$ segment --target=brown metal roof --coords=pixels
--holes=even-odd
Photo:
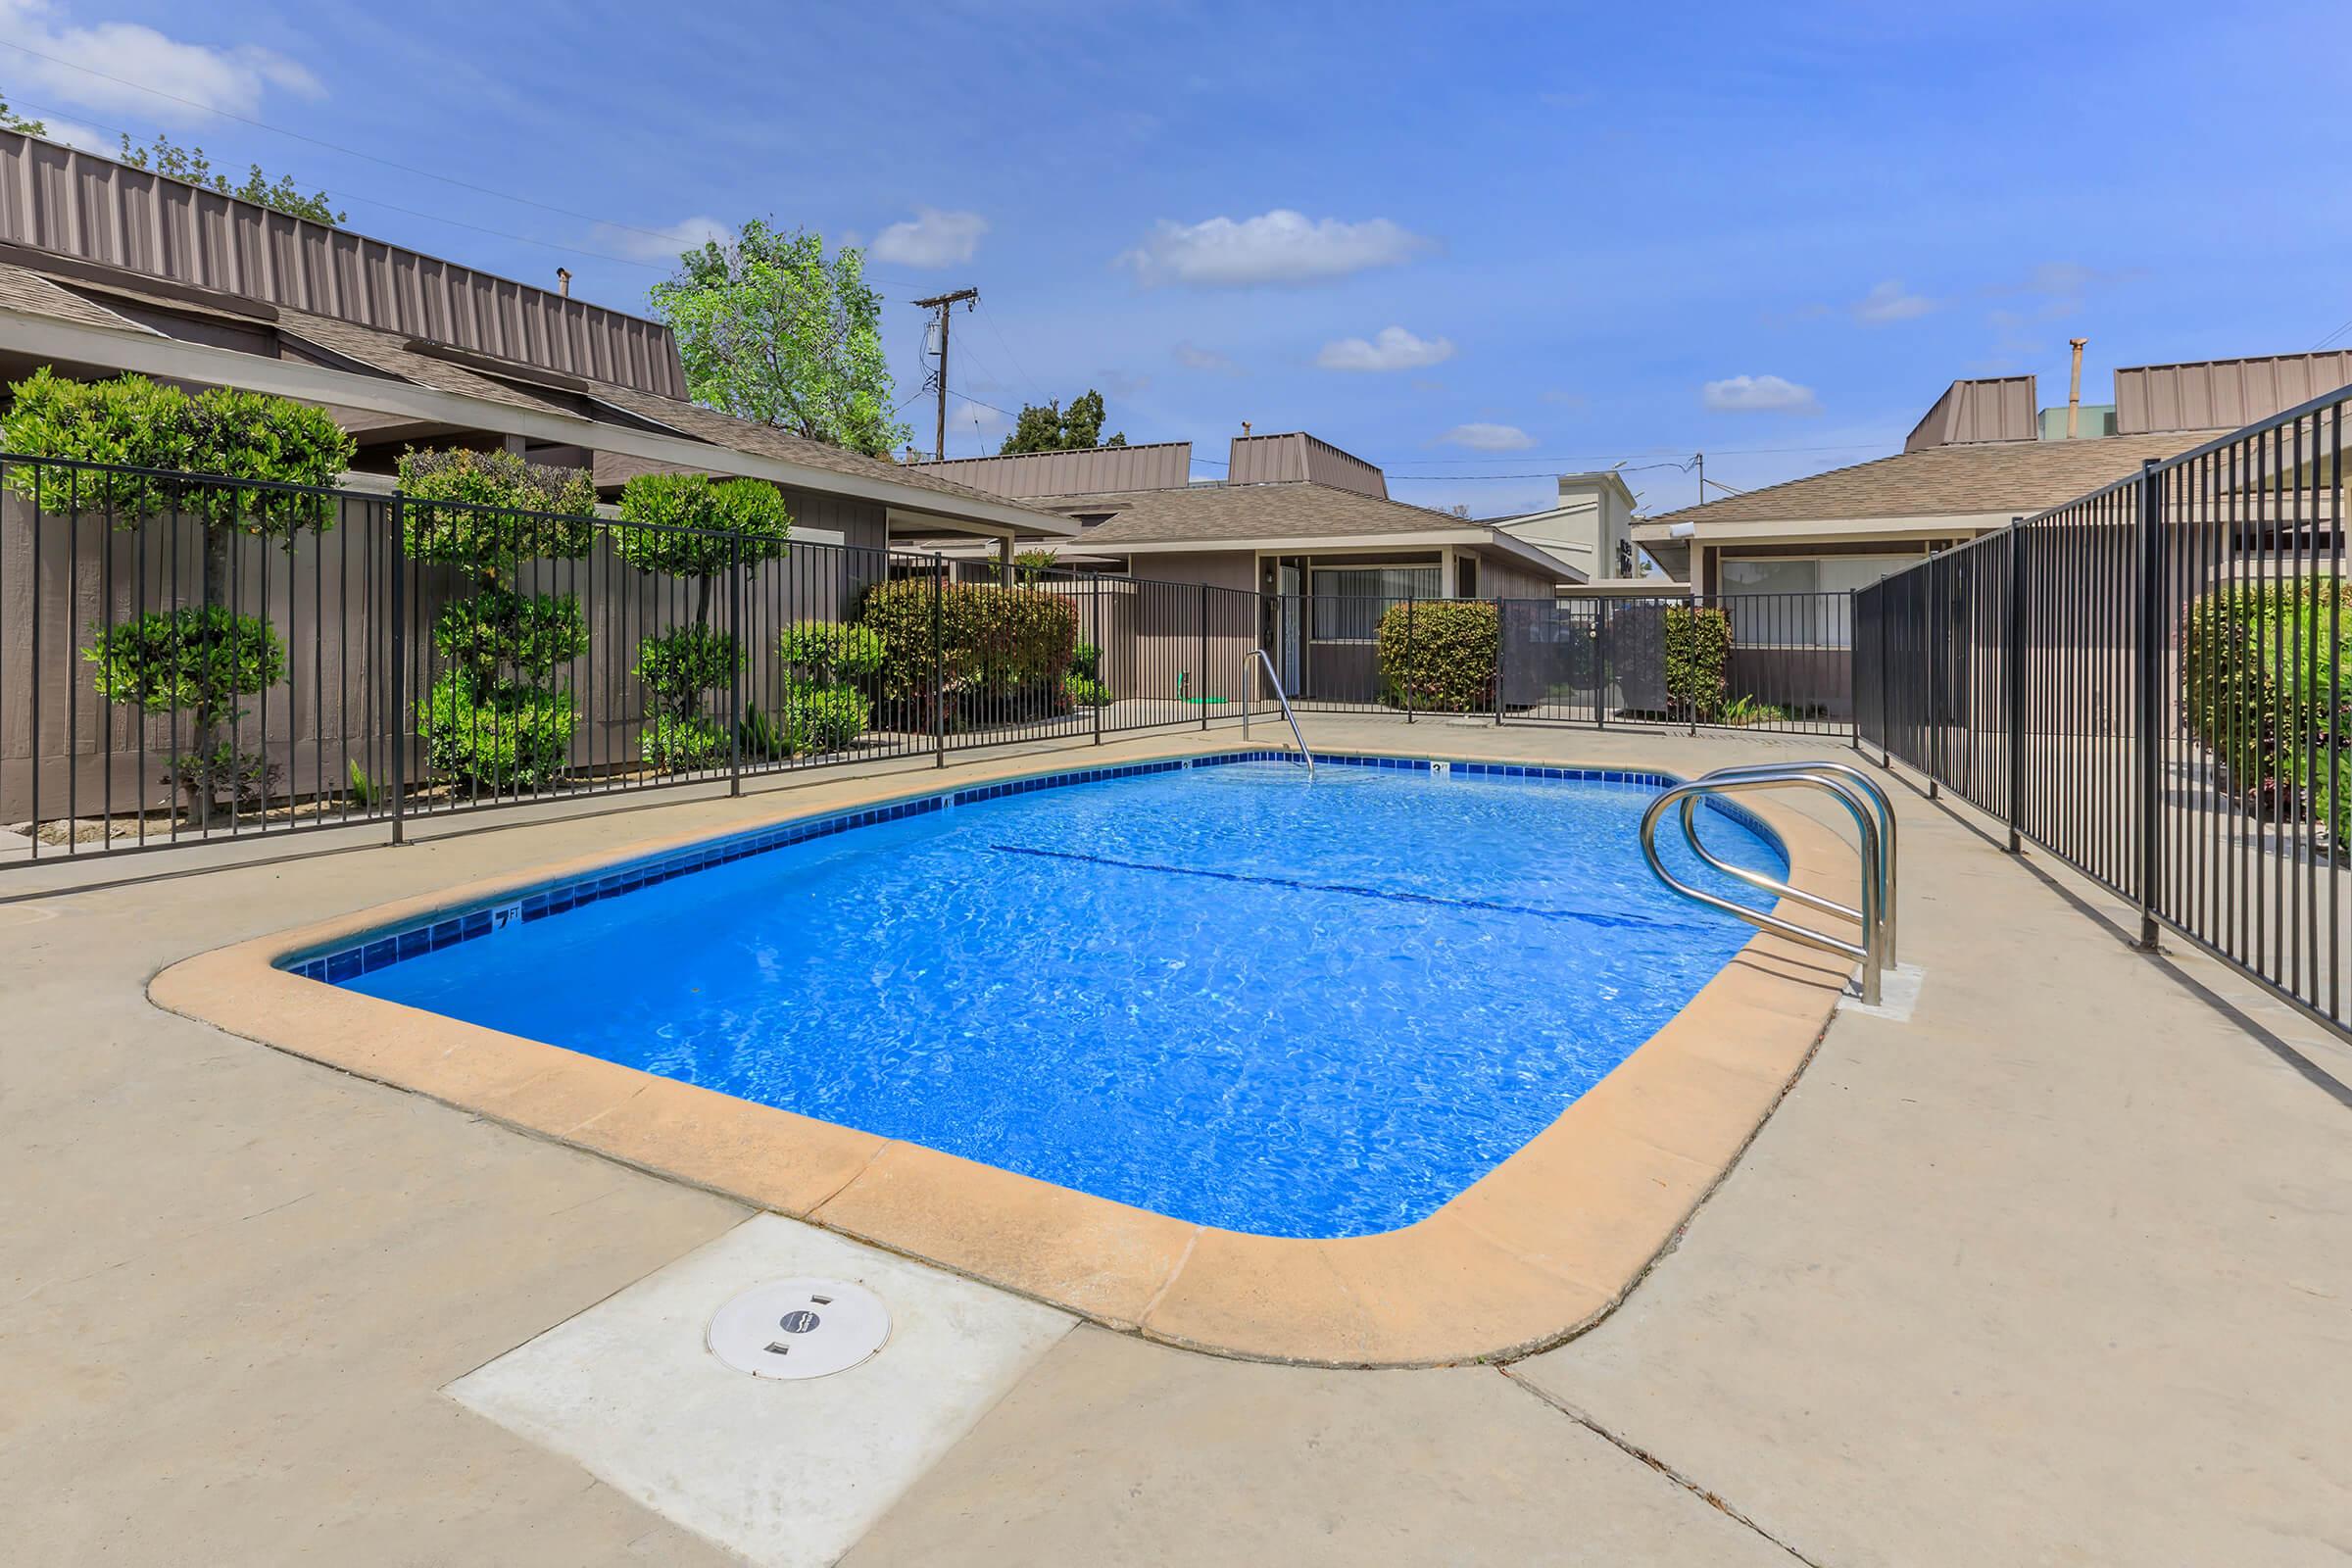
[[[2035,439],[2038,435],[2035,379],[2032,374],[2008,377],[1954,381],[1913,428],[1905,442],[1906,453],[1944,446]]]
[[[687,390],[673,336],[666,324],[570,298],[335,227],[304,220],[119,162],[11,131],[0,131],[0,240],[150,277],[438,342],[534,367],[681,397]]]
[[[1384,471],[1377,466],[1303,431],[1232,437],[1229,449],[1228,483],[1240,484],[1305,480],[1382,499],[1388,497]]]
[[[1772,521],[1820,522],[1904,516],[2024,514],[2065,502],[2130,473],[2147,458],[2168,458],[2224,432],[2206,431],[2058,441],[2027,441],[1942,447],[1905,453],[1790,481],[1699,506],[1637,519],[1643,529],[1684,522],[1700,524]]]
[[[1189,482],[1192,445],[1188,440],[1114,447],[990,456],[926,463],[909,466],[991,493],[1016,499],[1184,487]]]
[[[2234,429],[2253,424],[2319,396],[2352,384],[2352,349],[2286,355],[2124,368],[2113,372],[2119,431],[2129,433],[2204,429]]]

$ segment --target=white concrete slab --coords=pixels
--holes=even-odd
[[[1849,982],[1846,994],[1838,1005],[1840,1011],[1901,1023],[1909,1023],[1919,1003],[1925,972],[1922,967],[1912,964],[1897,964],[1886,969],[1881,975],[1881,1003],[1874,1005],[1860,1002],[1859,975]]]
[[[609,1485],[689,1529],[765,1566],[810,1568],[834,1562],[1071,1328],[1074,1320],[1051,1309],[775,1215],[760,1215],[449,1386],[457,1400],[531,1441],[570,1456]],[[724,1366],[707,1348],[710,1315],[754,1284],[792,1276],[827,1276],[860,1284],[883,1298],[893,1318],[892,1338],[872,1360],[831,1376],[800,1383],[757,1378]]]

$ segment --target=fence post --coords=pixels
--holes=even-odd
[[[730,797],[740,797],[742,790],[742,731],[743,727],[742,671],[747,650],[742,633],[743,584],[742,586],[741,531],[731,529],[729,535],[729,638],[734,656],[730,662],[729,686],[730,715]]]
[[[1093,745],[1102,746],[1103,735],[1103,711],[1110,690],[1107,671],[1107,653],[1102,633],[1101,591],[1102,574],[1099,570],[1090,574],[1090,603],[1093,626],[1093,645],[1096,649],[1095,671],[1096,691],[1089,695],[1095,698],[1093,716]]]
[[[1611,657],[1609,622],[1611,615],[1611,599],[1602,596],[1596,602],[1598,613],[1595,618],[1596,629],[1593,662],[1596,680],[1594,705],[1596,729],[1605,730],[1610,689],[1613,683],[1613,661]]]
[[[2138,583],[2137,668],[2139,834],[2138,903],[2140,914],[2139,949],[2153,953],[2158,947],[2156,908],[2161,871],[2162,836],[2155,821],[2160,805],[2162,750],[2158,735],[2162,709],[2162,571],[2161,459],[2145,458],[2139,479],[2137,573]]]
[[[1507,624],[1504,601],[1498,597],[1494,602],[1497,619],[1497,644],[1494,666],[1493,695],[1495,724],[1499,727],[1504,723],[1504,662],[1507,646]]]
[[[935,767],[945,767],[945,709],[943,634],[945,571],[944,555],[934,552],[934,589],[932,630],[934,648],[933,729]]]
[[[1937,580],[1938,563],[1932,556],[1925,564],[1926,596],[1921,619],[1923,648],[1922,655],[1923,705],[1927,725],[1924,764],[1928,782],[1927,797],[1932,803],[1938,798],[1940,778],[1943,770],[1943,730],[1938,700],[1938,658],[1944,640],[1941,631],[1941,608],[1944,602]]]
[[[2026,701],[2026,651],[2024,602],[2026,579],[2024,565],[2025,542],[2022,517],[2014,517],[2008,531],[2007,682],[2008,773],[2007,853],[2022,853],[2021,829],[2025,793]]]
[[[391,844],[405,844],[405,803],[407,784],[407,651],[403,564],[407,559],[405,535],[406,522],[403,499],[396,491],[389,502],[390,598],[390,708],[392,727],[391,802],[392,806]]]
[[[1400,681],[1403,691],[1406,718],[1408,725],[1415,720],[1412,696],[1412,677],[1414,669],[1414,599],[1407,597],[1407,616],[1403,663],[1400,674]]]
[[[1206,582],[1201,582],[1200,589],[1199,645],[1200,649],[1199,678],[1196,689],[1196,698],[1200,707],[1200,729],[1205,732],[1208,727],[1209,609],[1210,589]]]

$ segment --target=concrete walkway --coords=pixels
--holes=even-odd
[[[1840,1016],[1804,1078],[1667,1257],[1600,1329],[1516,1366],[1351,1374],[1222,1363],[1082,1327],[1062,1340],[851,1552],[854,1565],[959,1562],[1605,1563],[2343,1563],[2352,1546],[2352,1052],[2196,956],[2132,954],[2120,909],[2041,860],[2005,858],[1971,823],[1903,791],[1906,957],[1929,969],[1913,1022]],[[753,801],[664,800],[636,815],[505,816],[437,824],[428,842],[181,875],[215,851],[0,877],[0,1514],[25,1562],[723,1562],[727,1555],[448,1398],[446,1385],[740,1222],[738,1207],[157,1012],[141,986],[164,963],[226,941],[494,871],[774,809],[782,791]],[[1698,768],[1728,760],[1835,753],[1827,743],[1309,717],[1315,743]],[[38,897],[72,880],[121,884]]]

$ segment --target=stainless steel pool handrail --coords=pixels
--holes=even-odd
[[[1269,656],[1263,648],[1253,648],[1245,662],[1250,671],[1250,690],[1245,697],[1243,723],[1245,739],[1249,738],[1250,713],[1254,706],[1256,675],[1261,668],[1293,732],[1300,759],[1304,762],[1309,782],[1313,779],[1315,763]]]
[[[1642,852],[1653,874],[1667,887],[1690,900],[1803,945],[1860,962],[1862,1002],[1873,1006],[1881,1003],[1886,930],[1880,914],[1880,890],[1886,883],[1882,842],[1874,808],[1858,791],[1822,773],[1790,764],[1740,771],[1741,776],[1709,776],[1660,792],[1645,810],[1639,830]],[[1861,908],[1855,909],[1798,891],[1788,883],[1727,866],[1742,882],[1856,922],[1863,941],[1852,943],[1745,906],[1681,881],[1666,869],[1655,841],[1657,824],[1668,811],[1708,797],[1767,791],[1793,785],[1820,789],[1844,803],[1854,816],[1860,839]],[[1688,842],[1706,863],[1723,865],[1697,843],[1694,817],[1684,817]]]
[[[1712,770],[1701,781],[1765,776],[1783,776],[1791,770],[1825,776],[1849,787],[1864,798],[1877,815],[1882,843],[1879,912],[1885,935],[1885,954],[1887,963],[1898,962],[1897,927],[1899,846],[1893,804],[1874,778],[1860,769],[1838,761],[1810,760],[1801,762],[1734,765]],[[1715,869],[1761,887],[1753,874],[1718,859],[1697,839],[1694,826],[1695,797],[1683,802],[1685,832],[1700,858]],[[1796,888],[1787,892],[1798,902],[1833,912],[1853,913],[1842,906]]]

